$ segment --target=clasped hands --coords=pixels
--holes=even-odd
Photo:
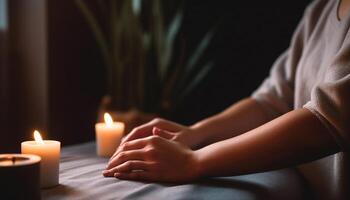
[[[104,177],[115,177],[121,179],[163,182],[185,182],[193,180],[200,176],[199,171],[200,166],[198,162],[198,157],[195,152],[190,148],[194,146],[192,135],[193,130],[191,128],[162,119],[155,119],[150,122],[134,129],[124,138],[114,154],[110,159],[103,173]]]

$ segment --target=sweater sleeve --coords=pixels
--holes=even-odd
[[[336,56],[333,62],[327,70],[325,81],[315,86],[311,92],[311,100],[304,105],[304,108],[308,109],[319,118],[319,119],[328,129],[344,152],[350,150],[350,41],[347,41]]]
[[[276,60],[271,69],[268,77],[263,82],[257,90],[253,92],[251,97],[259,103],[265,110],[268,116],[272,119],[292,110],[294,103],[294,87],[296,70],[303,52],[304,47],[312,32],[318,18],[317,13],[310,11],[316,9],[324,1],[317,1],[309,5],[309,6],[305,11],[302,19],[296,29],[293,35],[289,48]]]

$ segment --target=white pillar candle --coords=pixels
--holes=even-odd
[[[97,155],[100,156],[104,157],[108,157],[112,156],[116,149],[119,145],[121,141],[122,135],[123,137],[125,127],[124,123],[120,122],[113,122],[113,120],[111,116],[107,113],[105,113],[104,116],[105,123],[98,123],[95,125],[96,137],[96,141]]]
[[[60,142],[52,140],[42,140],[39,132],[34,130],[34,135],[35,141],[26,141],[21,143],[21,149],[22,153],[27,154],[33,154],[37,155],[41,157],[40,172],[40,182],[42,188],[46,188],[58,185],[59,183],[59,170],[60,148]]]

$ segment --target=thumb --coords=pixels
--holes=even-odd
[[[153,135],[156,135],[166,139],[173,139],[173,137],[176,136],[172,133],[168,131],[161,129],[157,127],[153,127],[152,131]]]

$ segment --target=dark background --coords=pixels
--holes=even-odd
[[[96,46],[95,41],[86,23],[71,0],[55,1],[28,0],[27,6],[23,8],[28,11],[28,15],[44,8],[45,17],[46,43],[44,61],[47,67],[44,73],[45,79],[44,99],[45,105],[42,120],[35,119],[36,113],[35,107],[28,109],[32,104],[42,105],[26,94],[31,90],[21,80],[32,74],[22,73],[21,69],[27,64],[16,62],[21,56],[15,53],[22,45],[17,43],[17,36],[12,32],[21,32],[24,27],[17,20],[13,20],[5,34],[1,34],[0,42],[4,44],[6,37],[6,45],[1,45],[1,55],[10,54],[7,58],[8,62],[1,62],[1,73],[6,73],[0,81],[3,98],[0,106],[1,116],[1,127],[0,152],[19,151],[20,142],[31,139],[32,130],[36,128],[43,129],[47,138],[59,140],[65,145],[87,141],[94,139],[94,124],[96,120],[96,114],[100,99],[105,93],[105,73],[99,52]],[[215,66],[201,84],[191,95],[187,97],[185,102],[173,112],[170,118],[181,123],[189,124],[220,111],[234,102],[251,94],[268,74],[269,69],[275,60],[283,50],[287,48],[292,34],[305,8],[309,1],[283,1],[273,0],[269,1],[195,0],[187,0],[185,6],[184,31],[183,35],[188,42],[189,48],[193,47],[205,32],[216,24],[217,31],[206,56],[210,57],[215,62]],[[24,3],[19,0],[10,0],[10,18],[18,15],[18,9]],[[36,52],[35,46],[32,52]]]
[[[266,1],[233,1],[210,1],[192,0],[186,5],[187,11],[188,36],[190,41],[195,41],[198,36],[208,29],[211,25],[219,22],[219,30],[213,41],[209,54],[215,61],[216,65],[214,69],[204,82],[201,87],[192,95],[178,112],[175,119],[191,123],[202,118],[220,111],[240,99],[248,96],[259,86],[262,81],[268,74],[270,68],[277,57],[288,47],[290,39],[295,28],[302,15],[305,8],[309,1],[280,1],[276,0]]]

